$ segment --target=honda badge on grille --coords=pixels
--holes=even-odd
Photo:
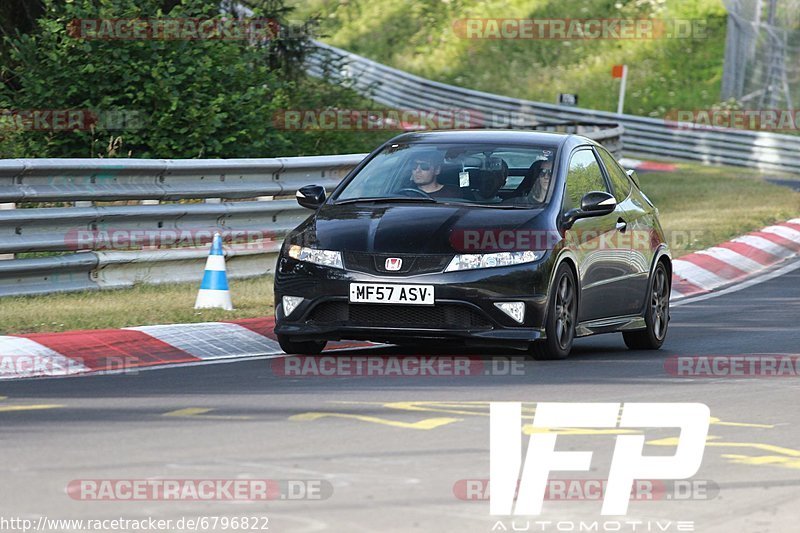
[[[397,258],[391,257],[386,259],[385,264],[385,269],[388,271],[397,271],[401,269],[402,265],[402,258]]]

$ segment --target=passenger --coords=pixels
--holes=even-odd
[[[531,196],[534,201],[538,203],[543,203],[547,194],[552,176],[553,161],[549,160],[545,160],[540,168],[538,176],[533,185],[531,192]]]

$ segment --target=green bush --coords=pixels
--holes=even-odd
[[[264,157],[326,153],[345,153],[368,149],[390,134],[282,131],[273,124],[274,115],[284,109],[371,105],[335,79],[331,84],[307,78],[301,70],[313,24],[288,26],[285,20],[290,11],[281,0],[266,0],[253,17],[279,19],[284,32],[277,38],[260,43],[241,40],[107,40],[82,38],[69,30],[73,19],[213,18],[220,17],[218,0],[185,0],[167,12],[160,10],[163,3],[157,0],[74,0],[68,3],[45,0],[45,12],[31,32],[4,38],[3,51],[10,61],[3,67],[0,91],[0,109],[21,110],[93,110],[102,119],[94,128],[69,131],[4,130],[0,135],[0,157],[139,157],[143,158]]]

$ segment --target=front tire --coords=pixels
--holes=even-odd
[[[573,272],[566,264],[562,263],[557,270],[551,290],[545,323],[545,339],[533,343],[530,348],[530,355],[537,360],[558,360],[565,359],[570,353],[575,335],[575,330],[577,319],[578,300],[577,295],[577,285]]]
[[[646,329],[642,330],[629,332],[623,332],[623,339],[628,348],[634,350],[657,350],[662,346],[666,337],[669,321],[669,311],[670,285],[666,268],[663,262],[658,262],[651,280],[648,293],[648,303],[645,312]]]
[[[327,341],[297,341],[288,336],[279,334],[277,336],[279,345],[284,352],[288,354],[305,355],[317,355],[321,353],[327,344]]]

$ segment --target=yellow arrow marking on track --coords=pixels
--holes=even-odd
[[[215,415],[210,415],[204,414],[215,410],[211,408],[197,408],[194,407],[190,408],[185,408],[169,412],[162,415],[166,417],[187,418],[211,419],[218,420],[246,420],[253,418],[249,416]]]
[[[313,421],[327,417],[331,417],[351,419],[405,429],[428,430],[463,420],[454,418],[431,418],[412,423],[404,422],[393,420],[370,416],[340,413],[310,412],[296,415],[289,417],[290,420],[297,421]]]
[[[608,435],[631,434],[641,434],[641,431],[630,429],[608,428],[609,429],[586,428],[558,428],[536,427],[530,424],[526,424],[522,426],[522,433],[526,435],[531,435],[535,433],[552,433],[563,436],[574,435]]]
[[[14,412],[23,411],[42,410],[58,408],[64,407],[63,405],[57,404],[35,404],[33,405],[18,405],[0,406],[0,412]],[[0,396],[0,401],[8,399],[8,397],[4,396]]]
[[[800,450],[762,443],[715,441],[720,437],[714,436],[708,436],[709,441],[706,446],[713,447],[750,448],[773,453],[778,455],[752,456],[733,454],[722,454],[722,458],[729,459],[732,463],[755,466],[768,465],[794,469],[800,469]],[[677,438],[673,437],[646,442],[647,444],[659,446],[677,446],[678,442]]]
[[[9,406],[0,406],[0,412],[14,412],[19,411],[42,410],[51,409],[64,407],[63,405],[49,404],[41,404],[37,405],[31,405]]]
[[[490,401],[465,401],[461,402],[433,401],[368,402],[352,401],[335,401],[330,403],[357,405],[379,405],[386,408],[399,410],[421,412],[431,412],[444,414],[488,417]],[[764,424],[723,421],[716,417],[710,417],[710,424],[715,425],[738,427],[746,427],[770,429],[776,427],[771,424]],[[584,434],[590,435],[605,434],[640,433],[640,431],[619,429],[615,430],[591,430]],[[532,418],[535,413],[535,403],[522,403],[522,418]],[[577,428],[563,428],[569,430],[569,434],[576,434]],[[523,426],[523,433],[531,434],[524,429],[528,426]]]
[[[742,423],[736,422],[725,422],[715,417],[710,417],[710,424],[715,425],[729,426],[738,427],[745,427],[760,428],[771,429],[776,426],[772,424]]]
[[[707,442],[705,446],[712,447],[728,447],[751,448],[780,454],[791,457],[800,458],[800,450],[792,449],[779,446],[761,443],[737,442],[715,441],[720,437],[708,435],[708,439],[712,442]],[[677,446],[679,438],[671,437],[670,438],[660,439],[646,442],[646,444],[660,446]]]
[[[750,456],[730,454],[723,454],[722,457],[730,460],[734,463],[739,464],[760,466],[761,465],[769,465],[795,469],[800,469],[800,459],[793,459],[788,457],[771,455],[773,456]]]

